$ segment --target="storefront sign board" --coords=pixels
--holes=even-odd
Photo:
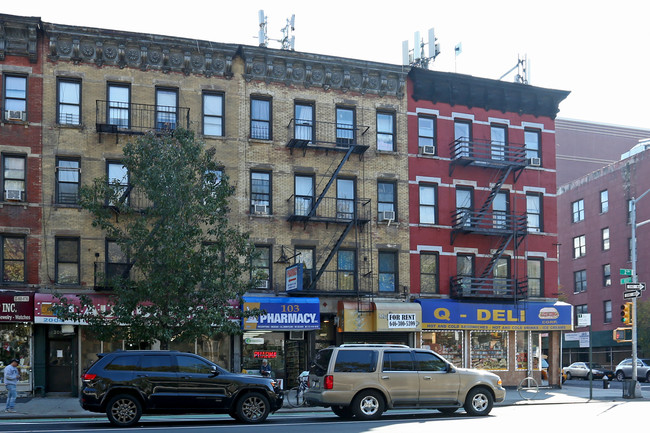
[[[0,292],[0,323],[17,322],[33,322],[33,309],[34,293],[11,291],[6,291]]]
[[[58,298],[52,294],[36,293],[34,296],[33,308],[34,314],[34,323],[41,324],[56,324],[79,325],[85,325],[85,322],[77,322],[69,320],[64,320],[57,318],[52,309],[53,305],[60,303]],[[92,301],[95,310],[104,312],[111,308],[111,304],[110,297],[103,295],[87,295]],[[79,296],[69,294],[64,296],[71,303],[75,305],[81,305]]]
[[[287,292],[297,290],[302,290],[303,286],[303,263],[298,263],[285,269],[285,286]]]
[[[320,329],[320,307],[318,298],[299,298],[277,297],[243,297],[244,301],[243,308],[250,310],[259,309],[265,312],[258,317],[251,317],[244,319],[242,326],[244,330],[303,330]]]

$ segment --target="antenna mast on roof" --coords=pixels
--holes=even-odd
[[[431,64],[440,53],[440,45],[436,42],[437,38],[435,36],[434,29],[432,28],[428,30],[428,43],[425,43],[423,39],[421,39],[419,30],[414,33],[414,46],[413,50],[409,50],[408,41],[402,41],[402,47],[403,65],[406,65],[428,69],[430,62]],[[425,52],[425,46],[428,46],[428,52]]]
[[[259,31],[258,38],[260,47],[268,47],[268,41],[271,40],[276,41],[281,43],[281,50],[289,50],[293,51],[295,48],[295,37],[292,33],[295,29],[295,14],[292,14],[291,18],[286,20],[286,25],[281,30],[283,36],[282,39],[273,39],[268,37],[267,31],[268,25],[267,18],[265,15],[263,10],[259,10],[258,14],[259,24]]]
[[[516,69],[517,73],[514,78],[514,82],[517,82],[523,84],[530,84],[529,78],[530,70],[530,62],[527,58],[527,55],[522,58],[518,56],[517,64],[500,77],[499,80],[501,80]]]

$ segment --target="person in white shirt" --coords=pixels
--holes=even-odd
[[[16,412],[14,408],[17,396],[17,389],[16,391],[17,384],[20,378],[20,372],[17,367],[19,364],[19,359],[13,359],[8,366],[5,367],[4,372],[4,383],[6,387],[8,394],[5,412]]]

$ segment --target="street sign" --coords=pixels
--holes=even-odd
[[[646,288],[646,284],[644,283],[626,283],[625,286],[625,290],[645,290]]]
[[[621,278],[620,280],[620,284],[625,285],[623,284],[632,283],[633,278],[631,277],[627,277],[625,278]]]
[[[642,293],[640,290],[629,290],[631,291],[626,290],[624,293],[624,299],[628,299],[637,298],[641,297]]]
[[[627,269],[621,268],[620,271],[620,275],[623,276],[630,276],[632,275],[632,271],[631,269]]]

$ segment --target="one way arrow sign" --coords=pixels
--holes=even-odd
[[[625,291],[624,294],[624,299],[628,299],[637,298],[641,297],[642,293],[640,290],[632,290],[630,291]]]

